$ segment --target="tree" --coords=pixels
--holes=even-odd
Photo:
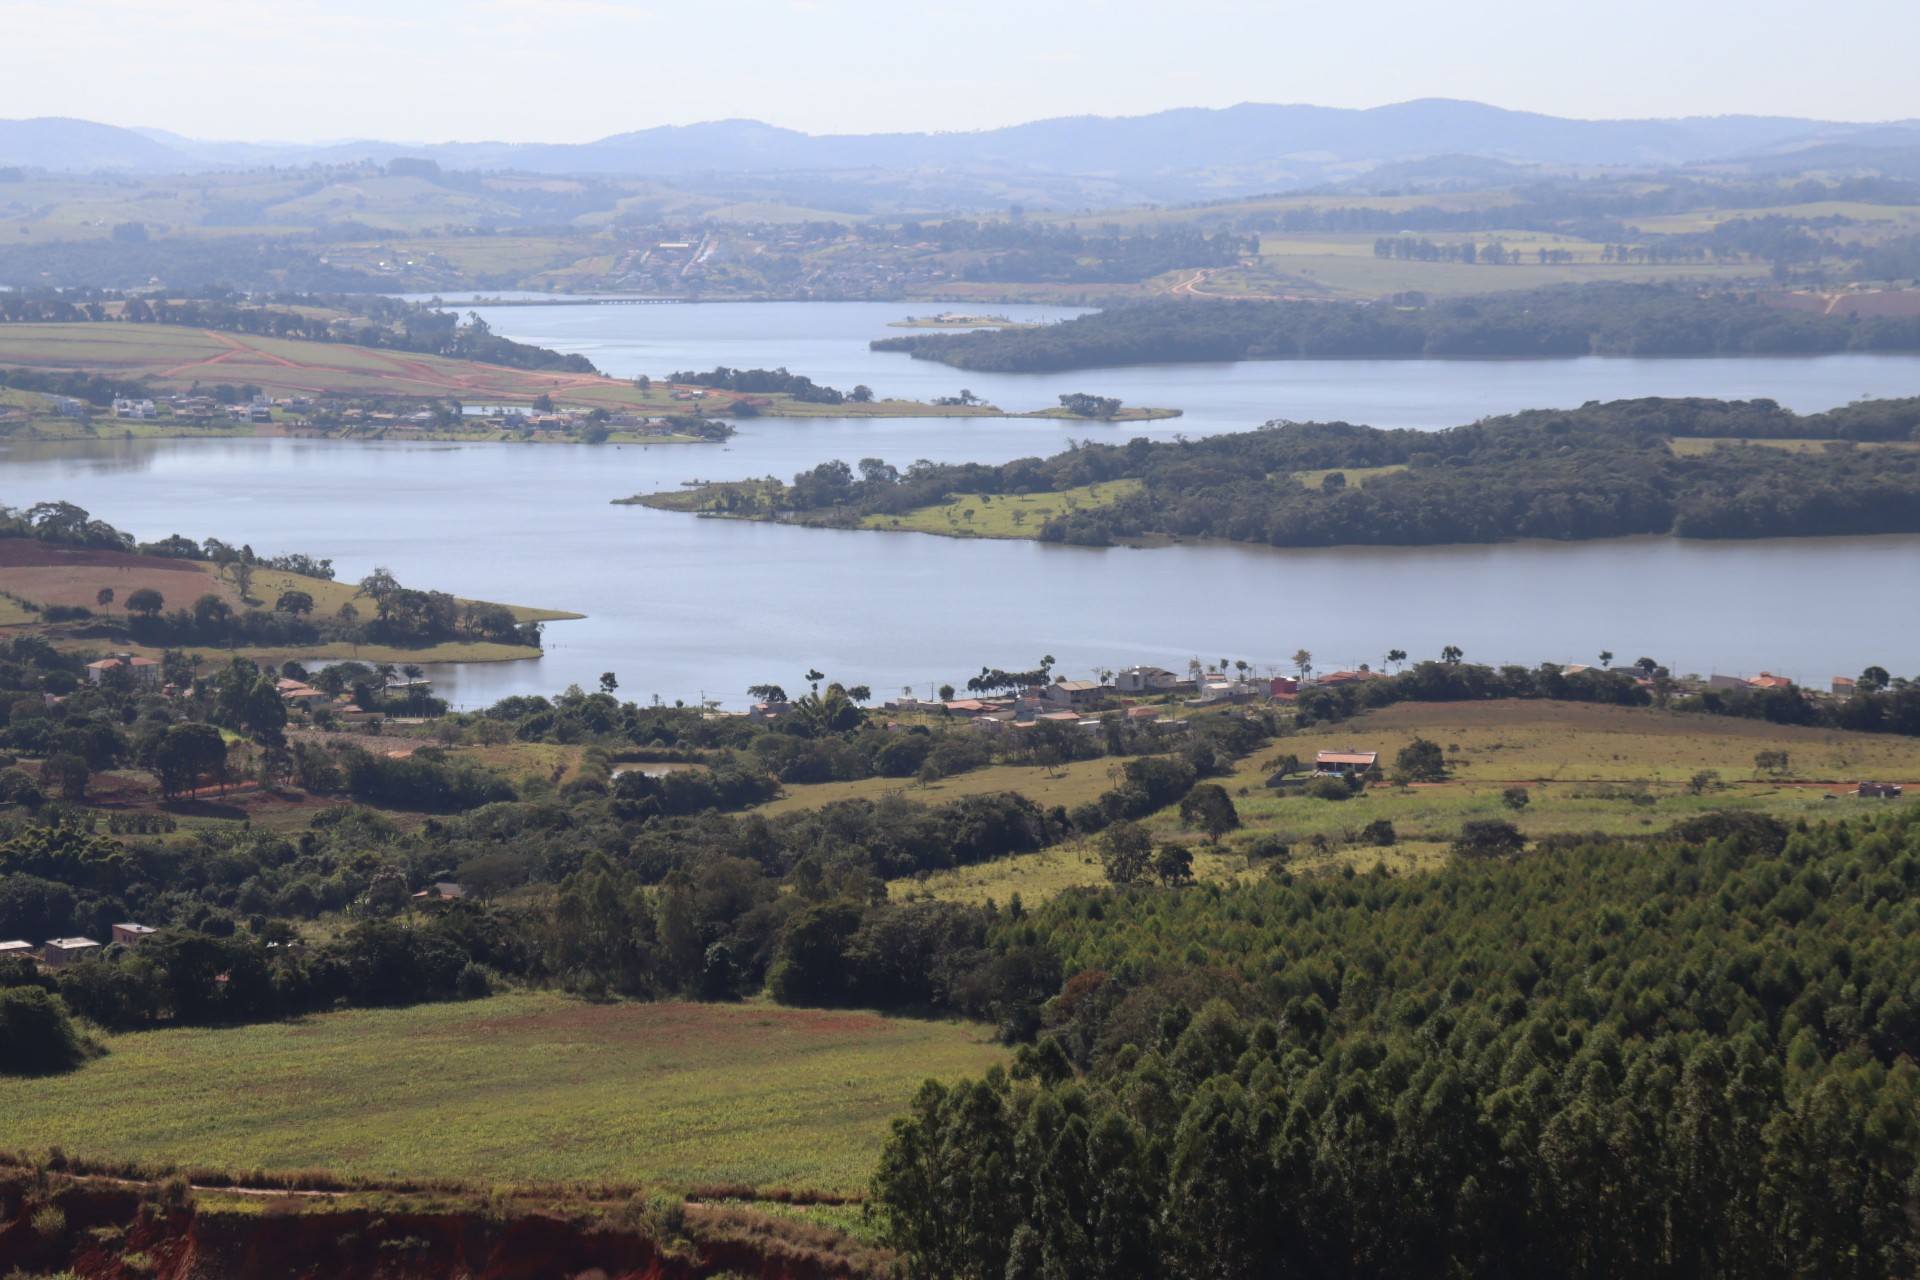
[[[1404,649],[1395,648],[1389,650],[1384,661],[1390,666],[1396,666],[1403,665],[1406,661],[1408,655]]]
[[[1783,776],[1791,771],[1790,758],[1789,754],[1784,748],[1758,751],[1754,757],[1754,766],[1756,774],[1765,773],[1775,777]]]
[[[1170,887],[1177,887],[1191,884],[1193,879],[1191,851],[1183,844],[1168,843],[1159,847],[1154,860],[1154,873],[1161,883]]]
[[[1443,780],[1447,774],[1444,753],[1439,744],[1421,737],[1416,737],[1398,752],[1395,762],[1395,770],[1401,781],[1409,782],[1434,782]]]
[[[1116,398],[1098,396],[1085,393],[1070,393],[1059,396],[1060,404],[1073,416],[1110,420],[1118,414],[1122,406],[1122,401]]]
[[[174,725],[167,730],[155,748],[153,762],[165,798],[172,799],[196,789],[204,779],[225,778],[226,744],[218,729],[207,723],[192,722]]]
[[[104,611],[109,611],[116,598],[115,588],[109,587],[101,587],[96,594],[96,604]]]
[[[956,691],[953,685],[949,684],[942,684],[938,691],[938,696],[940,700],[944,702],[953,700]]]
[[[1291,660],[1302,680],[1306,679],[1312,671],[1313,654],[1302,647],[1294,653]]]
[[[1102,861],[1108,879],[1114,884],[1130,885],[1145,879],[1154,851],[1152,838],[1146,828],[1137,822],[1124,820],[1108,827],[1100,836]]]
[[[91,773],[85,760],[78,755],[70,753],[58,753],[49,757],[41,767],[42,784],[57,786],[62,799],[72,802],[84,801]]]
[[[1231,799],[1223,787],[1217,783],[1208,782],[1195,785],[1181,801],[1179,811],[1182,825],[1198,827],[1206,833],[1209,842],[1217,846],[1223,834],[1240,827],[1240,818]]]
[[[1519,855],[1525,849],[1525,837],[1514,824],[1502,819],[1476,819],[1465,822],[1452,845],[1452,852],[1456,857],[1488,858]]]
[[[1659,668],[1659,663],[1651,657],[1644,656],[1635,661],[1635,666],[1646,678],[1651,679]]]
[[[819,684],[825,677],[824,673],[817,669],[809,669],[804,678],[808,681],[811,688],[816,695],[818,694]]]
[[[242,600],[250,599],[250,592],[254,571],[254,566],[251,560],[243,558],[235,561],[232,567],[232,576]]]
[[[62,1002],[39,987],[30,985],[0,989],[0,1075],[37,1075],[69,1070],[83,1062],[87,1051]]]
[[[1864,669],[1856,683],[1856,690],[1864,692],[1878,692],[1887,689],[1891,681],[1890,673],[1884,668],[1878,665],[1871,665]]]
[[[307,592],[295,589],[288,589],[280,593],[275,604],[275,611],[296,616],[306,615],[312,612],[314,605],[313,597]]]
[[[619,684],[616,673],[609,671],[602,673],[599,678],[599,688],[602,693],[612,695],[617,691]]]
[[[1443,648],[1441,655],[1442,662],[1448,665],[1457,665],[1463,660],[1464,652],[1459,646],[1449,644]]]
[[[848,398],[851,402],[861,404],[871,403],[875,397],[871,388],[864,384],[856,384],[849,393]]]
[[[758,701],[770,704],[781,704],[789,701],[787,693],[781,685],[769,683],[748,686],[746,693]]]
[[[1509,809],[1517,813],[1524,810],[1530,803],[1530,793],[1528,788],[1523,786],[1513,786],[1505,789],[1502,793],[1502,803]]]
[[[165,600],[160,592],[151,588],[138,588],[129,594],[126,603],[128,610],[148,618],[156,616],[165,608]]]
[[[1615,655],[1612,651],[1603,649],[1598,656],[1599,664],[1603,669],[1609,667]]]

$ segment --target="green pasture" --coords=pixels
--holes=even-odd
[[[1015,495],[953,494],[945,503],[916,509],[899,516],[876,515],[865,518],[863,528],[924,532],[966,537],[1033,538],[1048,519],[1075,510],[1098,509],[1139,490],[1138,480],[1117,480],[1048,493]]]
[[[369,1178],[644,1182],[679,1188],[715,1183],[846,1192],[862,1190],[889,1126],[925,1078],[976,1075],[1005,1058],[983,1028],[959,1023],[894,1019],[857,1011],[792,1010],[761,1003],[737,1005],[587,1003],[545,994],[509,994],[475,1002],[337,1013],[247,1027],[170,1029],[109,1037],[107,1055],[64,1077],[0,1080],[0,1108],[8,1146],[188,1167],[278,1171],[320,1169]]]

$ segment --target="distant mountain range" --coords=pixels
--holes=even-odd
[[[1728,160],[1766,170],[1871,165],[1874,155],[1920,149],[1920,121],[1852,124],[1782,117],[1735,116],[1648,120],[1573,120],[1455,100],[1429,99],[1364,110],[1250,103],[1224,109],[1177,109],[1139,117],[1067,117],[990,130],[928,134],[811,135],[750,120],[728,120],[619,133],[587,144],[401,143],[369,140],[317,145],[197,141],[159,130],[121,128],[59,117],[0,122],[0,165],[78,172],[103,169],[150,173],[421,157],[455,169],[712,179],[726,175],[901,174],[995,176],[1013,181],[1068,177],[1114,185],[1116,193],[1192,198],[1287,189],[1353,178],[1378,168],[1446,157],[1482,166],[1672,167]]]

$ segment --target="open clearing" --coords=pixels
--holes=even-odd
[[[1008,495],[955,493],[944,503],[915,509],[899,516],[874,515],[864,518],[862,527],[886,530],[913,531],[965,537],[1035,538],[1046,520],[1073,510],[1091,510],[1106,506],[1139,490],[1139,480],[1117,480],[1048,493]]]
[[[863,1189],[889,1125],[925,1078],[977,1074],[1005,1058],[984,1027],[895,1019],[858,1011],[790,1010],[769,1005],[591,1004],[549,995],[513,994],[475,1002],[344,1013],[231,1029],[174,1029],[113,1037],[109,1054],[66,1077],[0,1080],[0,1109],[9,1145],[144,1162],[276,1171],[324,1168],[370,1178],[447,1177],[490,1181],[641,1181],[679,1187],[716,1183],[853,1192]]]
[[[1431,869],[1446,860],[1449,843],[1465,821],[1481,818],[1511,819],[1530,839],[1565,833],[1648,834],[1701,814],[1717,811],[1764,811],[1788,821],[1826,818],[1888,803],[1839,795],[1845,784],[1868,779],[1920,784],[1920,740],[1655,710],[1526,700],[1483,703],[1403,703],[1335,725],[1313,726],[1251,755],[1221,779],[1244,825],[1214,850],[1169,808],[1145,820],[1157,843],[1185,842],[1194,854],[1194,875],[1203,882],[1265,873],[1248,862],[1245,851],[1260,835],[1277,835],[1292,847],[1292,868],[1306,873],[1383,864],[1397,872]],[[1104,882],[1097,840],[893,882],[894,892],[963,901],[1006,900],[1015,891],[1030,903],[1072,887]],[[1384,770],[1416,735],[1438,742],[1448,755],[1449,781],[1405,787],[1383,784],[1340,802],[1269,790],[1264,784],[1279,758],[1291,754],[1308,763],[1320,749],[1377,750]],[[1001,768],[965,775],[969,780],[999,773],[997,789],[1022,790],[1041,803],[1077,803],[1039,794],[1026,784],[1041,771]],[[1778,778],[1756,776],[1753,756],[1762,750],[1787,752],[1790,770]],[[1398,840],[1391,846],[1361,842],[1360,830],[1382,818],[1393,824]],[[1526,786],[1529,803],[1516,813],[1503,796],[1514,785]],[[1694,774],[1711,771],[1719,779],[1697,795],[1687,787]],[[1110,784],[1102,768],[1084,779],[1093,793]]]

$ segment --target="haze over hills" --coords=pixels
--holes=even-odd
[[[1118,185],[1116,192],[1166,200],[1295,188],[1351,178],[1381,166],[1449,157],[1519,166],[1676,166],[1730,160],[1775,170],[1824,161],[1853,166],[1885,151],[1920,148],[1920,121],[1852,124],[1783,117],[1733,116],[1654,120],[1572,120],[1449,99],[1428,99],[1362,110],[1296,105],[1246,104],[1224,109],[1177,109],[1139,117],[1065,117],[992,130],[928,134],[812,135],[746,119],[620,132],[586,144],[409,143],[368,140],[315,145],[200,141],[153,129],[128,129],[71,119],[0,120],[0,165],[67,171],[183,172],[207,169],[426,157],[448,168],[590,175],[869,174],[876,172],[1094,179]]]

